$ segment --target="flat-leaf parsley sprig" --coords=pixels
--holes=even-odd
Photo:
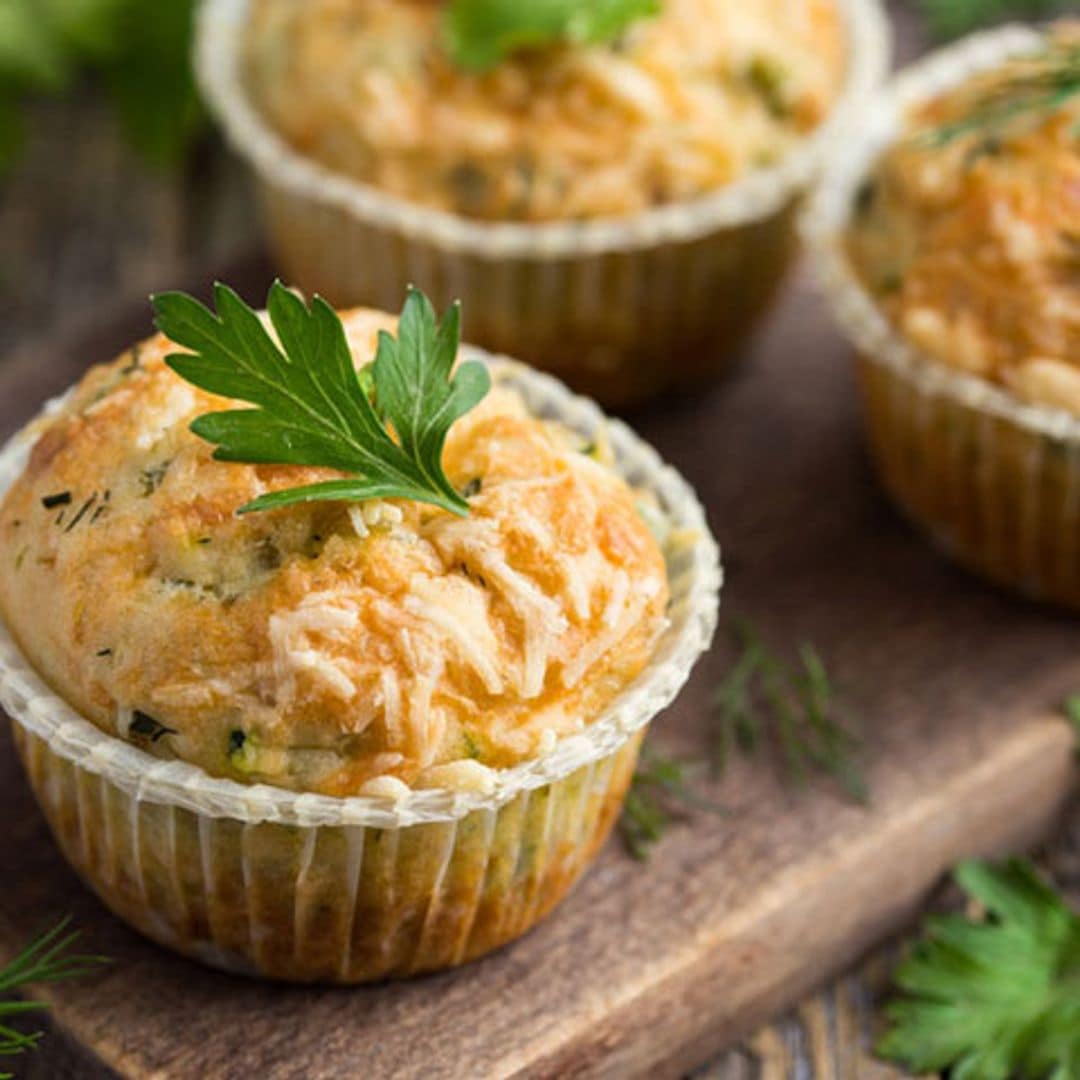
[[[952,914],[927,920],[924,937],[897,970],[894,980],[905,995],[889,1005],[885,1013],[891,1026],[877,1047],[879,1054],[919,1073],[946,1070],[958,1080],[1061,1080],[1080,1076],[1080,917],[1025,861],[1013,860],[998,866],[973,861],[961,865],[954,874],[959,885],[985,913],[981,919]]]
[[[508,55],[520,49],[541,46],[560,41],[582,44],[593,44],[613,40],[634,20],[658,13],[661,0],[451,0],[444,17],[444,34],[450,55],[459,66],[469,70],[482,71],[491,68]]]
[[[269,290],[267,308],[280,348],[255,312],[227,285],[214,286],[216,314],[186,293],[163,293],[152,297],[157,327],[175,343],[192,351],[170,355],[166,362],[178,375],[204,390],[257,406],[203,414],[192,423],[191,431],[217,446],[213,456],[223,461],[330,468],[349,474],[347,478],[280,490],[262,496],[240,508],[240,513],[278,508],[299,502],[399,498],[432,504],[459,515],[468,514],[468,500],[454,488],[441,467],[442,450],[451,425],[486,396],[492,382],[485,366],[473,360],[454,367],[460,336],[460,308],[453,304],[440,321],[424,294],[410,287],[400,318],[397,336],[381,331],[375,360],[361,372],[356,372],[343,326],[336,312],[318,296],[308,305],[278,281]]]
[[[7,1000],[1,999],[29,985],[67,981],[89,975],[107,961],[105,957],[69,954],[79,936],[78,931],[68,931],[70,919],[66,918],[34,940],[0,971],[0,1018],[14,1017],[48,1008],[44,1003],[25,999]],[[0,1020],[0,1057],[17,1055],[36,1048],[43,1036],[42,1032],[23,1033]],[[12,1074],[0,1071],[0,1080],[10,1080]]]

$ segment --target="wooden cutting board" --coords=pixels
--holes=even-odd
[[[697,816],[674,828],[646,866],[631,861],[614,841],[569,899],[543,925],[517,944],[456,972],[363,989],[287,988],[212,973],[150,945],[113,919],[63,864],[30,797],[5,732],[0,749],[0,817],[6,829],[6,874],[0,894],[0,959],[57,915],[70,912],[85,931],[86,945],[116,959],[96,980],[46,989],[56,1028],[35,1058],[33,1075],[153,1078],[327,1078],[677,1075],[738,1038],[849,963],[872,943],[911,918],[943,870],[963,855],[1023,847],[1050,829],[1074,779],[1072,732],[1054,711],[1064,694],[1080,687],[1080,626],[1074,618],[1011,599],[939,560],[878,493],[860,442],[849,353],[803,281],[797,281],[737,372],[713,393],[634,416],[634,423],[698,488],[723,546],[728,579],[722,615],[748,615],[777,642],[814,642],[862,719],[872,804],[865,810],[841,801],[827,783],[796,792],[778,781],[768,762],[739,762],[709,792],[727,808],[723,817]],[[94,331],[24,350],[0,368],[0,426],[5,434],[90,363],[107,357],[148,327],[142,304],[121,311]],[[721,641],[652,736],[675,751],[701,752],[708,724],[710,694],[731,656]],[[228,274],[254,300],[264,290],[269,270],[256,258]]]

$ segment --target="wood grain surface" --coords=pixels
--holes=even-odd
[[[848,349],[832,330],[810,290],[799,281],[733,380],[710,395],[671,404],[636,418],[637,427],[697,486],[724,547],[728,577],[724,612],[748,615],[778,642],[813,641],[826,658],[863,725],[872,802],[868,810],[846,804],[824,783],[799,792],[779,782],[767,762],[740,762],[708,792],[726,808],[723,817],[697,816],[675,828],[646,866],[634,863],[614,843],[556,915],[519,943],[458,972],[359,990],[297,989],[248,982],[209,972],[143,942],[106,913],[65,868],[34,808],[6,741],[0,751],[0,819],[9,823],[11,887],[0,891],[0,952],[9,952],[51,916],[71,910],[94,947],[117,960],[100,978],[47,990],[67,1050],[81,1047],[123,1077],[675,1076],[702,1063],[856,959],[871,944],[909,920],[947,867],[962,855],[1028,845],[1054,822],[1073,780],[1073,738],[1054,706],[1080,682],[1080,628],[1069,617],[1013,600],[945,564],[901,521],[879,494],[861,448]],[[94,359],[110,355],[147,320],[140,304],[91,335],[55,345],[0,371],[0,425],[6,430]],[[710,722],[709,696],[731,657],[722,641],[700,666],[685,694],[657,725],[653,738],[676,751],[700,754]],[[233,267],[227,275],[254,299],[271,272],[258,260]]]

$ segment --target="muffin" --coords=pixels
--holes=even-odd
[[[962,563],[1027,595],[1080,608],[1080,153],[1080,24],[1072,21],[1039,33],[1018,27],[974,37],[915,67],[871,107],[849,137],[852,149],[831,167],[806,218],[834,309],[861,351],[859,371],[870,442],[886,486],[909,516]]]
[[[278,978],[353,982],[444,967],[478,956],[524,932],[562,897],[608,834],[632,774],[644,725],[675,693],[712,633],[718,583],[716,553],[693,494],[623,427],[606,425],[592,406],[509,361],[486,358],[494,388],[450,428],[441,459],[446,478],[468,497],[466,513],[401,498],[302,502],[250,514],[251,502],[341,475],[325,468],[227,460],[189,426],[229,402],[181,379],[165,361],[175,348],[161,333],[88,376],[4,449],[0,514],[0,694],[34,790],[66,856],[113,910],[154,939],[219,966]],[[396,324],[389,315],[359,309],[342,317],[349,353],[360,368]]]
[[[561,42],[495,55],[478,71],[447,30],[458,7],[417,0],[215,0],[203,10],[197,55],[205,95],[233,143],[256,167],[272,249],[292,279],[341,303],[387,303],[413,280],[441,303],[461,295],[475,340],[552,370],[610,404],[627,405],[674,386],[692,384],[714,376],[771,297],[792,252],[792,209],[838,120],[884,70],[886,21],[871,0],[817,0],[796,6],[780,0],[748,5],[729,0],[669,0],[607,41]]]
[[[701,196],[782,159],[822,123],[842,89],[845,50],[841,16],[833,0],[809,0],[795,8],[784,0],[768,0],[750,7],[735,0],[668,0],[656,15],[631,23],[615,41],[586,47],[557,46],[515,52],[483,71],[464,66],[446,40],[445,9],[424,0],[251,0],[245,59],[249,92],[262,117],[293,149],[333,170],[415,204],[475,219],[535,222],[621,217]]]

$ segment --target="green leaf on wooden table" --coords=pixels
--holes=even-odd
[[[37,94],[60,95],[80,85],[83,74],[98,76],[109,92],[126,135],[145,159],[159,165],[176,165],[204,121],[189,65],[195,0],[160,0],[150,8],[143,0],[0,0],[0,107],[8,134],[18,128],[17,118],[27,98]],[[9,136],[4,144],[10,158],[19,142]]]
[[[217,460],[329,468],[348,474],[345,478],[271,492],[240,508],[244,512],[273,509],[300,502],[400,498],[433,504],[461,516],[468,513],[468,500],[452,486],[442,469],[442,450],[450,427],[488,393],[491,378],[482,363],[470,360],[453,369],[459,343],[459,307],[454,304],[439,322],[427,297],[411,287],[400,317],[397,338],[382,330],[375,359],[366,372],[356,372],[343,326],[333,309],[317,296],[310,307],[278,281],[268,293],[268,314],[281,346],[276,343],[257,314],[224,284],[215,285],[216,314],[185,293],[163,293],[152,298],[158,328],[175,343],[193,352],[169,355],[167,362],[179,376],[207,391],[258,406],[210,413],[195,419],[190,430],[215,445]]]
[[[0,97],[0,171],[10,164],[17,154],[24,140],[24,127],[18,110]]]
[[[647,744],[643,748],[618,824],[621,837],[628,852],[638,861],[647,861],[653,848],[677,818],[679,808],[701,810],[711,813],[723,813],[718,805],[698,795],[689,785],[689,774],[704,763],[680,761],[663,754]]]
[[[40,10],[40,0],[0,0],[0,88],[4,91],[28,89],[55,92],[67,85],[72,73],[71,57],[51,20]]]
[[[787,780],[802,784],[813,770],[832,777],[851,800],[864,805],[870,798],[858,761],[861,739],[840,714],[832,681],[820,656],[810,644],[800,646],[798,664],[793,666],[768,647],[760,633],[745,620],[735,620],[731,630],[740,654],[712,698],[717,719],[712,736],[712,758],[716,772],[722,772],[735,749],[749,755],[766,745],[777,749]]]
[[[444,32],[449,52],[457,64],[466,69],[482,71],[495,65],[508,55],[521,49],[547,45],[561,41],[580,44],[602,43],[618,37],[628,25],[640,18],[656,14],[660,9],[660,0],[451,0],[444,17]]]
[[[1068,697],[1064,704],[1064,711],[1066,718],[1072,726],[1077,736],[1080,741],[1080,694]]]
[[[126,2],[118,16],[116,26],[117,39],[122,48],[119,62],[103,65],[101,74],[128,140],[150,163],[162,168],[173,167],[180,163],[186,150],[203,125],[205,116],[192,79],[190,65],[193,31],[193,6],[190,0],[171,0],[155,8],[154,18],[147,18],[145,8],[133,7]]]
[[[78,932],[68,931],[70,919],[65,919],[34,940],[0,971],[0,996],[7,995],[37,984],[62,982],[89,975],[108,960],[101,956],[71,955],[70,951],[79,936]],[[42,1032],[23,1033],[0,1020],[0,1056],[14,1056],[36,1048],[42,1037]],[[0,1018],[11,1017],[48,1008],[44,1003],[26,999],[4,1000],[0,997]],[[0,1073],[0,1080],[10,1080],[11,1073]]]
[[[1048,16],[1065,7],[1061,0],[916,0],[927,18],[931,29],[937,36],[944,38],[956,37],[992,23],[1011,18],[1032,20]]]
[[[933,917],[925,923],[924,936],[898,968],[894,980],[904,995],[885,1009],[890,1028],[877,1047],[879,1054],[919,1073],[946,1070],[954,1080],[1066,1080],[1080,1076],[1080,917],[1022,860],[1012,860],[998,867],[975,861],[962,864],[954,874],[959,885],[982,912],[976,917],[953,915]]]

